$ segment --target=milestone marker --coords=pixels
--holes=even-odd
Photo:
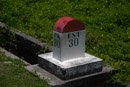
[[[90,74],[102,71],[103,63],[102,64],[102,59],[98,58],[87,53],[85,53],[85,28],[84,24],[77,20],[73,18],[69,17],[61,17],[56,23],[53,30],[53,52],[51,52],[43,54],[38,55],[38,62],[39,66],[51,73],[55,75],[59,78],[65,80],[75,78],[81,76]]]
[[[63,17],[61,18],[56,22],[53,33],[53,57],[61,61],[63,61],[75,58],[83,57],[85,56],[84,51],[85,53],[85,28],[84,24],[77,20],[73,18],[67,17]]]

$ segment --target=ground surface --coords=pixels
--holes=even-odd
[[[6,57],[3,53],[0,52],[0,86],[3,87],[47,87],[47,85],[45,81],[40,79],[36,76],[35,76],[27,71],[24,67],[26,66],[23,62],[17,59],[11,59],[10,57]]]
[[[130,0],[77,0],[26,0],[0,0],[0,21],[5,23],[14,28],[16,28],[14,30],[23,32],[51,45],[52,43],[52,30],[54,26],[55,21],[59,18],[63,16],[70,16],[76,18],[81,21],[86,25],[86,51],[89,53],[99,57],[103,59],[105,63],[109,64],[114,67],[114,68],[119,69],[119,73],[118,73],[112,78],[116,81],[126,83],[130,82]],[[4,66],[6,69],[7,67],[11,68],[11,67],[7,65],[8,66]],[[11,70],[8,71],[12,72]]]

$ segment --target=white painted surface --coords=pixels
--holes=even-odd
[[[40,57],[56,65],[61,67],[62,68],[68,68],[75,67],[81,65],[92,63],[102,61],[102,59],[96,57],[89,54],[87,54],[86,52],[84,57],[74,58],[76,59],[71,59],[64,61],[63,62],[53,57],[53,52],[49,52],[51,53],[47,53],[38,55]],[[95,65],[94,67],[96,67]],[[98,65],[97,66],[98,68]]]
[[[64,61],[72,59],[81,58],[79,57],[84,57],[85,55],[84,56],[85,48],[85,30],[81,30],[79,31],[69,32],[65,33],[61,33],[54,31],[53,38],[54,43],[53,44],[53,57],[60,61]]]

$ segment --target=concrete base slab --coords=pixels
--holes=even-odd
[[[100,72],[102,69],[103,64],[102,59],[96,57],[89,54],[85,53],[85,56],[83,57],[72,59],[64,61],[60,61],[57,59],[53,57],[53,52],[49,52],[51,53],[47,53],[38,55],[38,62],[39,66],[53,74],[62,79],[70,79],[84,75],[88,74],[97,73],[95,72]]]
[[[62,68],[69,68],[78,66],[91,63],[97,62],[101,62],[103,60],[87,53],[86,52],[84,57],[81,57],[73,59],[69,59],[65,61],[60,61],[57,59],[53,57],[53,52],[49,52],[51,53],[48,53],[37,55],[41,58],[43,58],[48,61],[55,64],[56,65],[61,67]]]
[[[40,78],[44,78],[47,82],[49,86],[50,87],[90,87],[90,84],[94,84],[96,85],[96,83],[101,83],[107,80],[108,80],[108,77],[109,79],[112,75],[112,74],[116,73],[113,71],[115,71],[112,67],[108,66],[103,66],[103,68],[101,72],[99,72],[92,74],[82,76],[67,80],[63,80],[59,78],[45,70],[39,67],[37,63],[36,65],[31,65],[26,67],[27,70],[36,75],[40,76]],[[97,86],[93,86],[96,87],[97,87]]]

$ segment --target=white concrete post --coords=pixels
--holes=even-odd
[[[63,61],[76,58],[84,57],[85,55],[85,29],[84,24],[77,20],[73,18],[67,17],[63,17],[61,18],[56,22],[53,33],[53,57],[59,60],[59,61]]]

